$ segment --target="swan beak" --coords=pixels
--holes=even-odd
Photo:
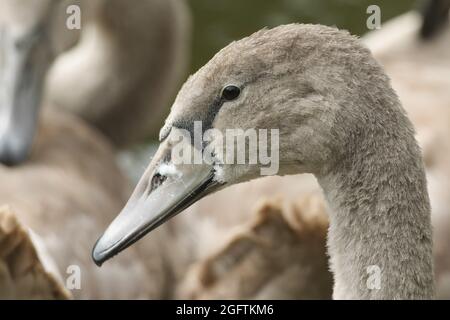
[[[42,30],[38,28],[25,36],[19,36],[10,30],[0,28],[0,162],[9,165],[15,165],[25,160],[30,151],[37,124],[39,106],[45,74],[50,62],[47,46],[42,43],[40,37]]]
[[[95,263],[99,266],[104,262],[128,247],[145,235],[211,192],[218,190],[221,184],[214,180],[214,166],[206,164],[188,164],[174,165],[171,155],[171,148],[168,138],[160,146],[154,157],[142,177],[127,204],[96,243],[93,249],[92,256]],[[197,150],[188,143],[193,152]]]

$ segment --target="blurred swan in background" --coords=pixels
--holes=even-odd
[[[68,110],[80,116],[96,126],[119,146],[130,144],[155,135],[167,112],[167,108],[187,65],[189,50],[190,19],[184,1],[174,0],[143,0],[130,5],[128,1],[118,0],[49,0],[21,1],[5,0],[0,3],[0,35],[1,39],[0,62],[0,162],[11,164],[19,163],[26,158],[31,147],[46,75],[54,60],[65,51],[70,50],[56,61],[48,76],[44,98],[46,106]],[[66,23],[68,6],[74,4],[80,6],[82,21],[81,30],[67,30]]]
[[[164,257],[166,241],[164,229],[155,239],[142,245],[142,255],[138,248],[125,257],[120,257],[110,266],[100,270],[90,261],[90,248],[97,235],[107,224],[124,203],[130,192],[129,185],[116,164],[113,148],[104,136],[91,128],[81,119],[58,108],[48,107],[48,102],[39,118],[40,100],[45,77],[50,64],[57,55],[75,44],[79,35],[75,33],[67,38],[64,18],[67,5],[74,1],[59,2],[51,0],[23,1],[2,0],[0,4],[0,81],[0,161],[11,166],[28,159],[19,166],[7,167],[0,164],[0,204],[7,204],[10,209],[0,210],[0,297],[21,298],[68,298],[165,298],[168,293],[169,273]],[[68,277],[67,271],[70,266],[80,267],[80,288],[68,292],[64,287],[64,279]],[[150,3],[164,4],[162,1],[140,1],[146,11],[158,12],[148,7]],[[46,261],[54,260],[57,269],[48,272]],[[115,10],[126,10],[125,1],[116,2]],[[44,256],[34,239],[41,239],[40,244],[48,254]],[[89,5],[105,3],[102,1],[89,1]],[[162,80],[164,70],[158,70],[158,75]],[[34,138],[38,118],[37,138]]]
[[[0,208],[0,299],[66,299],[71,297],[71,293],[65,288],[63,280],[52,258],[40,244],[38,237],[29,230],[23,227],[17,219],[17,215],[7,205]]]
[[[0,2],[0,163],[15,164],[25,160],[31,148],[36,126],[44,78],[52,59],[53,52],[52,42],[47,39],[46,35],[51,28],[53,22],[52,15],[52,6],[50,0],[39,0],[34,2],[5,0]]]
[[[72,291],[74,298],[160,298],[164,291],[166,269],[163,261],[164,243],[159,241],[157,236],[151,241],[145,243],[145,255],[151,255],[152,259],[144,262],[138,248],[125,257],[120,257],[103,270],[98,269],[90,259],[90,249],[97,235],[108,223],[116,211],[120,209],[130,191],[127,180],[123,177],[114,160],[113,148],[103,136],[94,131],[76,117],[54,111],[50,111],[43,115],[30,159],[20,166],[10,167],[0,166],[0,203],[8,205],[12,211],[0,214],[15,215],[21,229],[30,230],[40,238],[50,257],[54,260],[61,278],[66,280],[71,274],[66,272],[71,264],[81,269],[81,289]],[[25,256],[31,261],[36,261],[32,251],[23,252],[23,247],[19,246],[0,257],[6,262],[18,256]],[[19,263],[5,263],[12,269],[7,272],[12,280],[17,280],[16,286],[20,288],[21,280],[14,275],[26,266],[24,257]],[[45,292],[45,283],[39,284],[39,275],[27,269],[27,284],[35,286],[34,292],[38,292],[39,286]],[[9,233],[2,243],[14,243],[22,239],[21,233]],[[31,298],[24,295],[15,298]]]
[[[187,299],[330,299],[332,292],[332,276],[329,270],[326,252],[326,237],[328,226],[328,221],[322,198],[318,195],[300,198],[292,207],[286,207],[286,201],[276,200],[260,199],[261,202],[248,220],[233,227],[221,237],[211,234],[217,231],[217,226],[211,224],[210,237],[202,240],[216,243],[217,249],[204,251],[202,255],[189,269],[178,285],[177,290],[177,297]],[[230,210],[229,214],[236,215]],[[240,220],[246,220],[245,216]]]
[[[315,178],[311,175],[298,176],[266,177],[231,186],[209,196],[194,204],[169,222],[174,231],[173,246],[189,248],[177,255],[178,262],[172,262],[177,284],[177,297],[186,299],[197,298],[208,298],[212,299],[231,298],[303,299],[309,298],[331,299],[331,274],[328,267],[325,244],[328,217],[322,195]],[[280,247],[284,247],[284,257],[278,256]],[[330,281],[328,285],[316,279],[326,279]],[[283,292],[283,288],[288,282],[290,289]],[[303,257],[308,254],[309,247],[311,251],[307,259]],[[287,229],[295,232],[284,234]]]
[[[422,17],[420,25],[420,36],[424,39],[432,39],[435,34],[448,27],[449,18],[450,2],[449,0],[429,0],[424,3],[422,10]],[[412,29],[417,29],[417,19],[416,22],[411,25]]]
[[[0,167],[0,175],[2,183],[0,193],[0,203],[8,203],[17,215],[22,227],[31,230],[39,236],[56,264],[63,278],[69,277],[65,270],[71,265],[79,266],[82,272],[81,279],[81,290],[72,291],[75,298],[160,298],[165,297],[169,271],[164,258],[167,242],[165,230],[150,241],[142,243],[142,252],[138,248],[125,257],[119,257],[110,265],[100,270],[90,261],[90,248],[98,233],[111,220],[112,216],[123,204],[130,191],[127,183],[116,166],[112,149],[107,141],[75,117],[52,112],[44,117],[30,160],[18,167]],[[17,255],[21,251],[14,251],[11,255]],[[15,264],[15,268],[21,269],[21,265]]]
[[[117,0],[90,0],[81,2],[81,9],[84,16],[80,42],[75,47],[58,58],[50,71],[47,84],[47,98],[51,105],[67,110],[80,116],[98,128],[118,146],[122,147],[141,141],[146,138],[156,138],[174,96],[187,69],[189,59],[190,21],[185,2],[178,0],[141,0],[131,5],[129,1]]]

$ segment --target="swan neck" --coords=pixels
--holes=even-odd
[[[388,134],[383,138],[385,142],[383,146],[372,144],[369,140],[362,144],[365,152],[356,149],[342,164],[318,179],[325,193],[330,209],[330,226],[328,244],[331,267],[335,278],[334,299],[425,299],[432,298],[434,294],[432,255],[432,239],[430,221],[430,208],[424,171],[419,149],[412,134],[403,136],[401,141]],[[357,158],[362,154],[366,156]]]

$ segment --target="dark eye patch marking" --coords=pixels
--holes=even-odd
[[[202,135],[207,130],[212,128],[213,123],[222,106],[229,101],[223,97],[221,88],[210,105],[206,112],[198,112],[195,114],[188,116],[181,117],[172,122],[172,126],[181,129],[185,129],[190,133],[192,146],[194,144],[194,121],[202,121]],[[262,78],[270,76],[270,72],[263,72],[245,82],[239,85],[240,91],[241,94],[249,84],[256,82]],[[166,138],[170,131],[168,128],[161,136],[162,139]]]
[[[198,113],[193,115],[188,118],[180,118],[174,121],[172,125],[174,127],[187,130],[190,134],[191,139],[191,143],[194,144],[194,121],[202,121],[202,135],[207,130],[212,128],[212,125],[217,114],[222,106],[226,101],[219,96],[217,96],[213,101],[210,106],[207,110],[206,114],[202,114]]]

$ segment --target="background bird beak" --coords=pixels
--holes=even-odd
[[[50,50],[43,40],[45,31],[43,26],[37,26],[30,32],[24,35],[17,34],[13,29],[4,28],[0,27],[0,162],[10,165],[16,164],[22,161],[28,156],[31,146],[36,127],[40,102],[46,71],[50,63]]]
[[[207,164],[187,164],[175,165],[171,155],[172,148],[169,137],[162,143],[142,177],[128,202],[122,211],[110,225],[94,246],[92,257],[96,264],[100,266],[104,262],[128,247],[148,233],[195,202],[219,188],[222,185],[214,180],[214,166]],[[193,153],[199,151],[189,144]]]

